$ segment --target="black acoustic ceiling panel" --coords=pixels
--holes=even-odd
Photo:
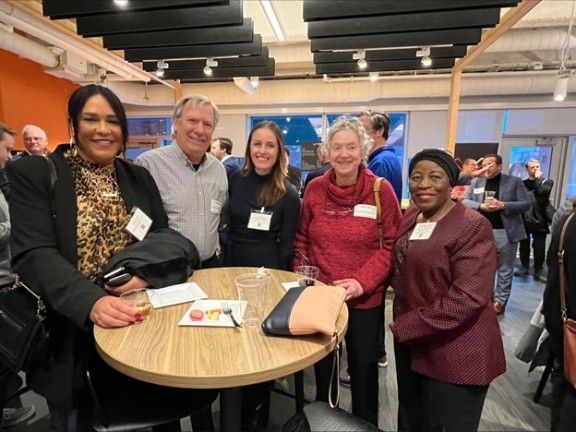
[[[317,74],[363,74],[382,71],[416,71],[452,68],[457,59],[465,56],[468,48],[480,42],[483,32],[499,23],[502,7],[517,6],[520,0],[357,0],[353,1],[341,0],[303,0],[304,18],[308,25],[308,33]],[[428,49],[432,65],[424,66],[421,61]],[[362,56],[367,63],[366,69],[360,69],[357,63]]]
[[[229,26],[185,29],[156,31],[141,33],[134,33],[118,35],[103,36],[103,47],[114,50],[135,48],[176,46],[187,45],[206,45],[230,43],[245,42],[252,42],[254,33],[253,22],[251,19],[244,19],[242,26]]]
[[[53,19],[76,18],[77,33],[85,37],[101,37],[103,48],[116,51],[128,61],[142,63],[147,72],[156,72],[158,60],[165,60],[170,66],[165,72],[165,79],[217,80],[230,79],[235,76],[273,76],[275,71],[274,59],[270,58],[268,48],[263,48],[261,35],[254,34],[254,23],[252,19],[243,17],[243,0],[131,0],[125,8],[119,7],[110,0],[43,0],[43,14]],[[219,64],[212,77],[206,77],[202,71],[208,58],[214,58]]]
[[[147,11],[137,11],[127,10],[120,13],[76,18],[77,34],[87,37],[102,36],[106,35],[175,29],[210,27],[229,25],[241,25],[243,21],[242,0],[230,0],[230,4],[226,6],[192,6],[175,9],[166,9]]]
[[[114,4],[112,0],[43,0],[43,12],[44,16],[49,16],[53,19],[74,18],[81,16],[109,14],[121,13],[124,9]],[[158,10],[172,8],[183,7],[192,5],[196,6],[217,5],[228,5],[230,0],[137,0],[131,2],[130,7],[131,11]]]
[[[274,59],[270,58],[268,50],[262,47],[262,38],[254,32],[254,23],[243,15],[243,2],[256,0],[131,0],[126,8],[120,8],[111,0],[42,0],[44,15],[54,19],[75,18],[78,34],[84,37],[101,37],[103,47],[117,52],[130,62],[142,63],[146,71],[155,72],[158,60],[166,60],[170,66],[165,72],[166,79],[179,79],[183,82],[228,80],[235,76],[272,76],[275,71]],[[308,24],[308,33],[317,74],[342,75],[364,75],[368,72],[387,71],[418,71],[451,68],[458,58],[465,56],[467,49],[479,42],[484,31],[497,25],[503,8],[516,6],[520,0],[303,0],[303,18]],[[416,53],[426,47],[430,47],[431,66],[425,69]],[[219,63],[211,77],[204,76],[202,71],[209,57],[215,58]],[[363,52],[368,63],[367,69],[360,71],[353,53]]]
[[[203,45],[177,46],[170,47],[148,48],[133,49],[125,50],[125,59],[131,62],[136,62],[150,60],[158,60],[187,59],[230,56],[241,55],[260,55],[262,52],[262,43],[261,36],[256,34],[252,42],[246,43],[233,43],[225,44]]]

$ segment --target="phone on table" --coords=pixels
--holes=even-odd
[[[120,267],[104,275],[103,280],[105,284],[111,287],[116,287],[121,285],[129,281],[133,277],[124,267]]]

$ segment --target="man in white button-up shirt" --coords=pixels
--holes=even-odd
[[[218,108],[211,100],[203,96],[186,96],[178,102],[173,115],[173,134],[174,140],[169,146],[163,147],[144,153],[136,159],[135,163],[148,169],[156,181],[162,197],[164,207],[169,217],[169,225],[191,240],[197,246],[204,267],[216,267],[221,264],[216,254],[218,246],[218,230],[221,212],[228,198],[228,184],[225,170],[219,160],[206,151],[211,143],[213,133],[219,118]]]

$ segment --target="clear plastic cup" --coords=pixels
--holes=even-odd
[[[266,294],[269,282],[269,274],[249,273],[235,277],[234,281],[238,291],[239,300],[247,302],[242,319],[244,328],[259,329],[265,316]]]
[[[151,312],[152,308],[149,295],[148,293],[149,289],[142,288],[128,291],[120,295],[120,299],[124,302],[130,305],[139,312],[142,317],[142,321],[145,321],[149,316]],[[153,291],[150,292],[153,294]]]

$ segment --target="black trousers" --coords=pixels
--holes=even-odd
[[[353,414],[375,425],[378,425],[378,329],[382,313],[382,306],[369,309],[349,309],[349,315],[348,330],[345,337],[348,357],[348,369],[350,376],[350,383]],[[329,356],[315,364],[315,372],[317,391],[316,400],[327,401],[333,356]],[[338,385],[338,371],[336,370],[333,379],[333,391]]]
[[[489,386],[461,385],[438,381],[412,371],[410,365],[410,354],[407,346],[394,342],[396,364],[399,406],[398,411],[398,431],[420,431],[477,432],[487,392]]]
[[[558,362],[554,367],[552,374],[552,385],[553,383],[552,394],[551,421],[551,432],[572,432],[576,423],[576,391],[564,377],[562,362]]]
[[[545,246],[547,233],[538,231],[525,227],[525,230],[527,235],[527,239],[520,241],[519,251],[520,253],[520,260],[523,267],[529,270],[530,266],[530,240],[532,236],[532,248],[534,252],[534,269],[535,273],[541,273],[545,259]]]

